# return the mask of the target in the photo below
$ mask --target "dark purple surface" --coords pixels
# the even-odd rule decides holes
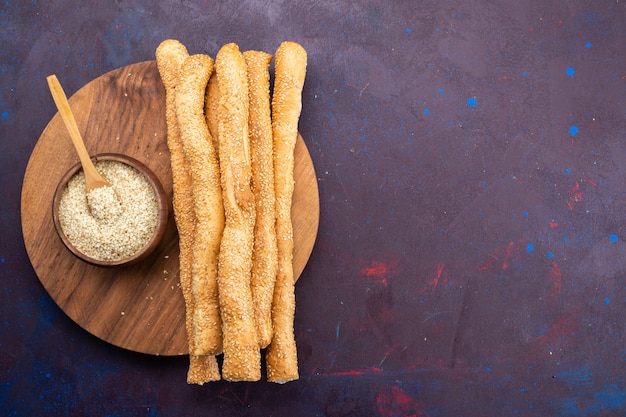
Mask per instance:
[[[0,189],[2,203],[0,253],[0,415],[149,416],[242,415],[281,416],[623,416],[626,409],[626,335],[623,324],[626,308],[626,110],[626,3],[620,0],[498,1],[291,2],[65,1],[7,1],[0,5]],[[23,245],[19,216],[21,183],[30,152],[55,111],[44,77],[55,72],[69,94],[111,69],[154,58],[154,49],[165,38],[178,38],[193,52],[215,54],[221,45],[233,41],[244,49],[274,50],[282,40],[297,40],[309,51],[301,128],[319,177],[321,212],[318,242],[297,287],[296,335],[299,351],[301,380],[283,386],[266,383],[213,383],[202,387],[186,385],[187,358],[148,357],[108,345],[83,331],[54,304],[34,274]]]

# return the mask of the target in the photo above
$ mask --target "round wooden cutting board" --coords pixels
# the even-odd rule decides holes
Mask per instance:
[[[53,194],[61,177],[78,159],[60,116],[56,114],[42,133],[31,155],[25,174],[21,199],[21,217],[25,246],[34,270],[48,293],[64,312],[84,329],[101,339],[119,347],[138,352],[157,355],[183,355],[188,353],[185,325],[185,306],[179,282],[178,237],[172,213],[169,218],[167,230],[161,243],[152,255],[138,264],[123,268],[99,268],[81,261],[65,248],[54,229],[52,217]],[[171,209],[172,182],[166,138],[165,93],[155,62],[147,61],[123,67],[105,74],[81,88],[69,101],[90,154],[109,152],[123,153],[141,161],[157,175],[168,194]],[[319,221],[319,197],[314,167],[303,139],[299,135],[295,151],[295,186],[292,209],[294,236],[294,275],[299,277],[307,263],[315,242]]]

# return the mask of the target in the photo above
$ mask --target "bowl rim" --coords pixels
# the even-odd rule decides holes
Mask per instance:
[[[143,248],[130,257],[118,260],[109,261],[96,259],[83,253],[75,247],[63,232],[58,214],[58,209],[62,194],[69,180],[83,168],[79,161],[71,167],[61,178],[53,196],[52,215],[55,230],[65,247],[74,255],[78,258],[92,265],[104,267],[111,267],[131,265],[136,263],[144,259],[152,253],[157,247],[166,231],[167,221],[169,213],[169,205],[165,191],[160,181],[154,172],[139,160],[127,155],[116,153],[107,152],[89,156],[95,165],[97,162],[106,160],[120,162],[132,167],[141,172],[151,185],[155,192],[157,203],[157,225],[151,238]]]

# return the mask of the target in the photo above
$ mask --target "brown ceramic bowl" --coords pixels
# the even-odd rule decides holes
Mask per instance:
[[[168,201],[164,190],[160,182],[154,173],[146,166],[134,158],[120,154],[110,153],[105,153],[92,156],[94,164],[100,161],[108,160],[120,162],[128,165],[140,171],[152,186],[156,195],[158,210],[158,218],[156,227],[151,238],[143,248],[130,257],[118,260],[100,260],[86,255],[78,250],[71,242],[64,233],[61,226],[59,218],[59,205],[62,193],[70,179],[82,169],[81,163],[78,163],[68,170],[61,180],[55,192],[53,202],[53,218],[55,229],[59,237],[66,247],[70,251],[78,258],[93,265],[105,267],[116,267],[130,265],[138,262],[146,258],[159,244],[165,232],[169,211]]]

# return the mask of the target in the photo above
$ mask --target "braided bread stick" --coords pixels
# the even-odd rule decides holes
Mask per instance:
[[[220,167],[225,215],[225,226],[219,256],[219,270],[218,277],[220,309],[222,320],[224,360],[222,370],[223,379],[231,381],[255,381],[260,379],[260,352],[254,324],[254,315],[250,285],[252,263],[253,237],[255,216],[254,199],[251,189],[251,167],[248,131],[248,87],[245,62],[237,45],[231,43],[223,46],[216,55],[216,68],[219,91],[218,126]]]
[[[196,334],[195,354],[220,354],[222,349],[222,339],[221,324],[218,300],[217,273],[217,261],[222,232],[224,227],[224,218],[217,156],[210,137],[203,110],[206,85],[213,68],[213,61],[208,55],[198,54],[185,58],[175,96],[176,114],[180,129],[185,157],[191,173],[194,209],[196,220],[196,232],[193,250],[192,279],[192,288],[196,303],[194,314],[194,330]]]
[[[253,262],[251,278],[251,287],[255,316],[255,323],[259,346],[264,349],[270,343],[272,336],[271,309],[277,269],[277,252],[275,226],[275,203],[273,157],[273,144],[270,103],[270,80],[269,67],[272,57],[269,53],[257,51],[245,51],[243,55],[247,65],[249,105],[249,129],[252,169],[252,189],[254,194],[256,215],[254,234]]]
[[[272,121],[274,144],[274,158],[276,205],[276,228],[278,251],[278,271],[275,285],[272,310],[272,319],[274,330],[273,338],[266,352],[267,378],[269,382],[284,383],[298,378],[297,355],[293,325],[295,310],[295,294],[293,268],[293,229],[291,219],[291,209],[294,185],[294,152],[298,131],[298,123],[302,106],[301,97],[306,72],[307,54],[303,47],[294,42],[283,42],[275,53],[275,77],[272,101]]]
[[[179,236],[179,277],[186,308],[186,327],[188,339],[189,352],[196,352],[193,322],[195,303],[191,286],[191,277],[192,257],[195,228],[195,214],[193,208],[193,198],[191,184],[191,177],[187,167],[175,111],[175,89],[179,79],[179,72],[188,53],[184,45],[175,40],[169,39],[162,42],[156,50],[156,60],[158,69],[164,85],[166,96],[166,111],[167,143],[169,148],[173,183],[173,206],[176,225]],[[214,355],[197,355],[190,353],[190,362],[186,381],[191,384],[202,384],[206,382],[220,380],[219,369]]]

